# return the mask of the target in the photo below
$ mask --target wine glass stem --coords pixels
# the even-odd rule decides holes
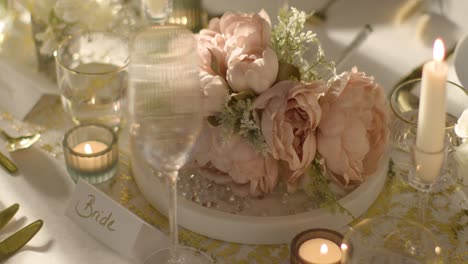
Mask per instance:
[[[167,174],[167,182],[169,189],[169,196],[170,194],[169,201],[168,212],[170,228],[170,242],[171,258],[173,259],[177,258],[176,252],[178,245],[178,235],[177,212],[177,181],[178,171],[168,171]]]
[[[426,216],[426,211],[428,207],[429,197],[429,192],[419,192],[419,204],[418,204],[420,216],[420,220],[423,225],[425,224]]]

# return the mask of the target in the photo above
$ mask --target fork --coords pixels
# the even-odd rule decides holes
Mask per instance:
[[[313,13],[313,15],[309,18],[308,18],[306,22],[310,24],[313,24],[325,22],[327,19],[327,14],[328,10],[334,3],[338,1],[339,0],[328,0],[318,11]]]

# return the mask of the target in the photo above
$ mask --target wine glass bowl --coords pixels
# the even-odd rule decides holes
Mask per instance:
[[[196,41],[192,33],[183,27],[171,25],[147,27],[136,33],[131,46],[131,61],[129,69],[129,113],[131,141],[135,149],[139,151],[154,171],[159,171],[166,180],[169,191],[168,213],[170,224],[170,235],[171,247],[167,249],[161,249],[148,258],[146,263],[168,263],[175,264],[196,263],[211,263],[210,259],[195,250],[178,246],[178,235],[176,207],[177,203],[177,183],[178,171],[185,163],[192,147],[196,141],[202,125],[202,119],[201,92],[198,74],[199,66]]]
[[[378,217],[365,219],[357,224],[346,233],[343,240],[343,244],[347,245],[346,250],[343,250],[343,263],[349,264],[360,263],[409,263],[413,264],[424,263],[440,263],[441,259],[442,250],[436,238],[431,231],[422,225],[413,221],[392,216],[380,216]]]
[[[409,153],[415,141],[417,125],[419,104],[421,84],[421,79],[413,79],[401,84],[393,90],[390,96],[390,108],[392,113],[391,138],[390,142],[393,148],[404,152]],[[447,98],[447,103],[446,124],[445,129],[450,145],[455,146],[460,145],[460,140],[456,135],[454,131],[454,126],[461,114],[468,106],[468,92],[461,86],[448,80],[446,84]]]

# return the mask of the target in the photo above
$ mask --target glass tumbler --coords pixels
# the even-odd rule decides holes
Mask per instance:
[[[59,46],[55,53],[57,80],[60,91],[61,99],[64,110],[68,113],[75,124],[94,123],[103,124],[110,127],[116,132],[119,128],[122,117],[128,80],[127,67],[129,61],[128,42],[123,38],[112,33],[94,32],[88,34],[80,35],[66,39]]]
[[[167,21],[172,24],[177,24],[185,26],[193,32],[198,32],[207,22],[208,18],[202,7],[202,0],[174,0],[173,5],[173,11],[171,16]]]

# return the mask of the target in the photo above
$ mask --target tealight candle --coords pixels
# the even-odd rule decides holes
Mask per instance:
[[[91,155],[104,151],[108,146],[101,142],[92,140],[90,141],[86,141],[79,144],[72,148],[75,152],[87,155]],[[98,158],[86,157],[84,157],[80,159],[81,170],[86,171],[95,171],[99,170],[101,165]]]
[[[300,233],[294,238],[291,244],[291,264],[336,264],[341,263],[342,257],[342,244],[343,236],[339,233],[335,231],[326,229],[311,229]]]
[[[299,248],[299,256],[307,262],[305,263],[324,264],[338,263],[341,259],[342,255],[340,247],[333,242],[329,240],[320,238],[314,238],[316,239],[311,239],[304,242]]]
[[[63,143],[64,152],[67,169],[72,178],[76,181],[81,178],[93,184],[100,183],[110,179],[115,175],[117,169],[118,153],[117,138],[113,131],[109,128],[102,125],[92,124],[94,125],[84,125],[78,126],[66,133]]]

